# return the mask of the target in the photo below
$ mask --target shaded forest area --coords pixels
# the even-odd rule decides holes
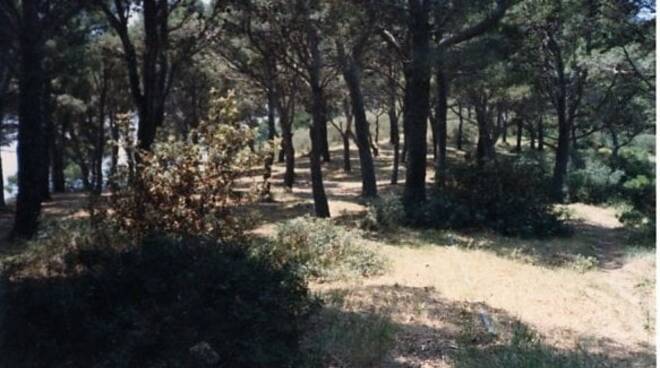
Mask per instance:
[[[653,300],[655,235],[655,1],[642,0],[86,0],[0,0],[0,144],[16,147],[17,175],[6,182],[0,174],[0,231],[0,367],[559,367],[648,366],[655,356]],[[603,317],[603,326],[570,318],[582,314]],[[520,306],[509,304],[515,289],[523,290]],[[545,322],[538,311],[558,303]],[[6,201],[5,187],[17,193]],[[499,290],[488,294],[483,285]]]

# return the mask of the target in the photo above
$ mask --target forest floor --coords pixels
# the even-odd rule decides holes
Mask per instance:
[[[511,332],[513,321],[517,321],[539,333],[548,347],[558,353],[578,348],[603,360],[603,366],[655,367],[655,254],[653,250],[628,246],[628,235],[616,217],[616,209],[579,204],[567,206],[576,233],[571,237],[540,240],[508,238],[489,233],[463,233],[429,230],[396,229],[386,233],[365,232],[361,239],[389,260],[388,272],[380,276],[313,285],[313,290],[334,300],[340,295],[338,308],[348,313],[376,312],[385,315],[395,323],[398,331],[395,345],[388,357],[388,367],[452,367],[450,356],[466,333],[466,319],[491,320],[497,334],[505,335]],[[332,151],[333,161],[324,165],[325,186],[333,218],[338,223],[352,227],[366,210],[364,202],[359,199],[361,184],[357,159],[352,162],[353,173],[343,173],[341,150]],[[313,213],[308,161],[299,157],[297,164],[297,180],[293,191],[287,192],[275,186],[275,203],[261,205],[262,224],[255,232],[270,236],[278,222]],[[403,185],[393,186],[389,184],[392,156],[384,144],[376,161],[377,173],[380,194],[397,191]],[[471,342],[486,350],[485,335],[477,331],[469,331]],[[276,165],[273,183],[281,182],[284,167]],[[451,159],[460,159],[460,152],[451,151]],[[429,166],[428,182],[434,178]],[[406,178],[403,167],[399,178]]]
[[[520,325],[540,333],[544,348],[552,354],[561,354],[578,349],[601,363],[588,366],[653,367],[655,362],[655,255],[653,250],[628,246],[628,235],[617,219],[615,209],[579,204],[568,206],[576,233],[571,237],[536,240],[508,238],[485,232],[467,233],[429,230],[393,229],[387,232],[362,232],[359,239],[388,259],[387,271],[379,276],[338,281],[311,285],[313,291],[330,303],[325,306],[345,315],[377,314],[386,318],[396,331],[393,346],[377,366],[394,367],[473,367],[486,366],[483,361],[456,361],[457,351],[466,343],[481,351],[499,352],[498,344]],[[254,232],[261,236],[273,236],[277,223],[313,213],[308,161],[302,157],[297,160],[297,180],[292,192],[285,191],[280,184],[284,169],[280,163],[275,166],[273,182],[274,201],[257,206],[260,221]],[[353,173],[343,173],[340,150],[334,150],[333,161],[324,165],[325,185],[333,218],[338,224],[354,228],[367,207],[360,197],[359,161],[353,160]],[[64,214],[79,215],[87,202],[82,194],[56,195],[53,201],[45,204],[45,217],[55,219]],[[376,163],[380,193],[397,192],[403,185],[390,186],[391,153],[384,144]],[[0,214],[0,231],[5,235],[11,226],[11,213]],[[21,250],[3,247],[1,257]],[[460,159],[459,155],[452,150],[452,159]],[[403,167],[399,178],[406,178]]]

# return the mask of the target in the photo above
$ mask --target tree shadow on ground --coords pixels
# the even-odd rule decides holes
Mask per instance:
[[[489,230],[477,229],[454,230],[450,229],[422,229],[401,227],[396,229],[382,229],[366,232],[364,236],[373,241],[399,246],[454,246],[466,249],[482,250],[494,253],[498,256],[520,260],[533,264],[548,267],[576,266],[582,270],[595,268],[609,270],[621,268],[629,251],[637,250],[639,247],[629,241],[630,234],[628,230],[622,227],[614,227],[600,226],[580,220],[570,220],[568,224],[572,230],[571,234],[546,238],[527,238],[503,236]]]
[[[381,285],[346,289],[331,289],[323,292],[322,297],[326,303],[309,332],[304,345],[317,358],[322,357],[323,366],[361,367],[366,366],[395,368],[414,367],[463,367],[467,368],[488,367],[498,368],[537,367],[609,367],[651,367],[656,359],[652,346],[623,346],[608,338],[588,336],[577,336],[578,346],[568,343],[561,347],[551,345],[526,325],[505,311],[480,303],[461,302],[445,299],[432,288],[422,288]]]

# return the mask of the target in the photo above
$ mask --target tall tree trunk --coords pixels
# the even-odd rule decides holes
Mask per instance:
[[[396,108],[397,93],[396,92],[396,81],[393,76],[388,81],[388,96],[389,102],[388,114],[390,125],[390,141],[393,147],[393,168],[390,183],[394,185],[398,184],[398,180],[400,156],[400,140],[399,123]]]
[[[449,90],[449,81],[446,73],[444,69],[443,55],[438,55],[438,59],[436,63],[436,85],[437,89],[436,96],[435,114],[436,120],[437,158],[436,156],[435,179],[436,184],[440,187],[444,187],[446,178],[447,162],[447,114],[448,106],[447,102]]]
[[[515,151],[519,153],[522,151],[522,146],[523,126],[523,120],[519,117],[516,118],[517,128],[516,146]]]
[[[346,126],[345,131],[340,132],[342,139],[343,146],[344,172],[349,173],[351,172],[350,141],[352,133],[353,116],[351,104],[349,99],[344,99],[344,114],[346,122]]]
[[[403,198],[406,208],[409,213],[417,209],[420,203],[424,202],[426,198],[426,189],[427,123],[429,112],[430,63],[431,58],[430,47],[431,27],[429,23],[430,0],[408,0],[410,16],[409,27],[411,38],[411,59],[405,66],[406,91],[404,105],[404,128],[406,137],[408,154],[407,161],[406,180]]]
[[[502,117],[503,117],[502,124],[502,143],[507,143],[507,139],[509,134],[509,114],[505,111],[504,110]]]
[[[3,172],[2,159],[0,154],[0,210],[4,210],[6,207],[4,181],[4,176]],[[0,101],[0,138],[4,138],[4,123],[3,125],[4,119],[2,101]],[[2,93],[1,87],[0,85],[0,93]]]
[[[111,151],[111,161],[109,173],[108,178],[108,185],[113,191],[117,189],[117,184],[115,180],[115,175],[117,174],[117,170],[119,155],[119,147],[118,143],[120,138],[119,128],[116,123],[116,117],[114,113],[110,113],[110,128],[111,136],[113,143]]]
[[[540,116],[537,123],[538,124],[537,129],[538,142],[537,146],[537,150],[539,151],[543,151],[544,149],[544,129],[543,118],[544,117]]]
[[[319,134],[321,154],[324,162],[331,162],[331,157],[329,149],[328,133],[327,126],[328,122],[327,117],[327,104],[324,96],[322,93],[322,117],[323,121],[319,129]]]
[[[293,186],[295,179],[295,152],[293,144],[293,133],[292,128],[293,122],[293,118],[295,111],[295,91],[289,98],[288,103],[285,103],[283,93],[281,89],[281,85],[278,85],[277,92],[277,106],[280,118],[280,124],[282,132],[282,148],[285,158],[285,163],[284,186],[290,190]]]
[[[98,123],[97,140],[95,150],[95,154],[94,163],[95,167],[94,172],[95,172],[94,179],[94,193],[98,194],[102,193],[104,180],[103,171],[103,162],[105,147],[105,124],[106,112],[107,90],[110,76],[109,74],[109,70],[105,69],[103,72],[102,80],[101,93],[99,100]]]
[[[364,99],[361,87],[361,69],[356,60],[354,55],[349,56],[345,55],[344,48],[341,42],[337,41],[337,47],[340,59],[343,63],[343,77],[348,88],[355,124],[355,133],[356,143],[360,160],[362,183],[362,196],[369,198],[376,197],[378,194],[372,154],[370,150],[370,132],[364,105]]]
[[[43,117],[42,124],[44,125],[40,139],[41,143],[43,146],[41,150],[42,157],[41,174],[41,182],[40,189],[42,202],[52,200],[50,193],[50,153],[51,149],[50,145],[54,127],[52,119],[52,104],[51,100],[52,94],[51,83],[47,75],[47,72],[44,72],[44,85],[42,101]]]
[[[462,106],[459,102],[458,109],[459,107],[459,115],[458,113],[459,122],[457,134],[456,139],[456,145],[458,150],[462,150],[463,148],[463,126],[464,122],[463,117]]]
[[[23,17],[20,34],[20,52],[21,58],[19,80],[19,119],[17,153],[18,169],[18,191],[15,218],[11,237],[30,238],[37,232],[38,220],[41,210],[41,196],[40,186],[42,174],[43,156],[41,152],[44,148],[41,139],[43,132],[43,93],[44,85],[43,46],[38,32],[39,26],[39,5],[37,0],[23,0],[21,5]]]
[[[310,161],[310,166],[315,213],[317,217],[324,218],[330,217],[330,212],[326,194],[324,189],[323,176],[321,165],[321,156],[323,147],[323,127],[326,126],[327,131],[324,99],[323,92],[321,85],[321,67],[322,63],[319,45],[320,42],[318,32],[314,25],[310,24],[311,20],[307,19],[307,40],[311,55],[311,64],[309,68],[312,106],[311,106],[313,122],[310,131],[311,148]]]
[[[560,113],[558,116],[558,130],[559,130],[554,169],[552,183],[552,194],[554,199],[559,202],[563,202],[566,194],[566,188],[565,186],[568,168],[570,153],[571,133],[571,129],[564,113]]]
[[[482,167],[487,162],[495,158],[494,144],[494,140],[491,132],[492,130],[490,118],[486,110],[487,108],[485,104],[476,107],[476,117],[478,125],[477,164]]]
[[[276,91],[272,82],[266,92],[268,109],[268,117],[267,121],[268,125],[268,140],[273,142],[276,136],[275,126],[276,122],[276,112],[277,100]],[[274,145],[273,147],[273,151],[269,152],[265,158],[263,180],[261,195],[262,199],[268,201],[272,199],[270,179],[272,175],[272,167],[275,158]],[[273,74],[271,78],[275,78]]]
[[[55,121],[52,132],[53,133],[50,137],[51,144],[50,142],[51,178],[54,193],[61,193],[65,192],[64,159],[64,145],[63,141],[64,139],[61,127],[62,124],[59,120],[56,124]]]
[[[1,156],[0,157],[0,210],[2,210],[6,209],[5,191],[4,180],[4,173],[3,164]]]

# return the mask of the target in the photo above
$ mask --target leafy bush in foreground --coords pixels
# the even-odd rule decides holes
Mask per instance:
[[[304,217],[285,222],[278,227],[276,241],[264,244],[259,251],[266,257],[279,264],[288,263],[297,265],[299,270],[305,277],[319,279],[334,279],[353,274],[368,276],[379,273],[384,269],[384,260],[371,250],[357,240],[356,234],[333,224],[330,220],[308,217]]]
[[[152,238],[140,246],[119,250],[108,247],[88,247],[70,250],[63,258],[64,268],[56,273],[39,277],[13,272],[5,282],[5,315],[1,332],[1,356],[7,367],[198,367],[211,366],[242,367],[292,367],[299,358],[298,348],[301,326],[311,307],[304,281],[285,267],[274,267],[262,260],[251,257],[237,247],[188,240],[184,242]]]
[[[155,144],[152,151],[139,151],[140,162],[132,173],[127,167],[119,171],[117,182],[130,184],[113,193],[109,218],[117,220],[122,227],[139,238],[152,233],[163,233],[181,235],[204,236],[224,240],[232,240],[241,236],[245,226],[245,216],[236,216],[235,210],[239,205],[251,200],[256,200],[258,190],[256,186],[242,192],[238,191],[238,180],[252,174],[252,169],[262,163],[265,152],[254,151],[250,148],[255,138],[255,131],[240,123],[235,99],[231,95],[225,98],[214,96],[207,121],[203,121],[182,140],[171,137],[165,142]]]

